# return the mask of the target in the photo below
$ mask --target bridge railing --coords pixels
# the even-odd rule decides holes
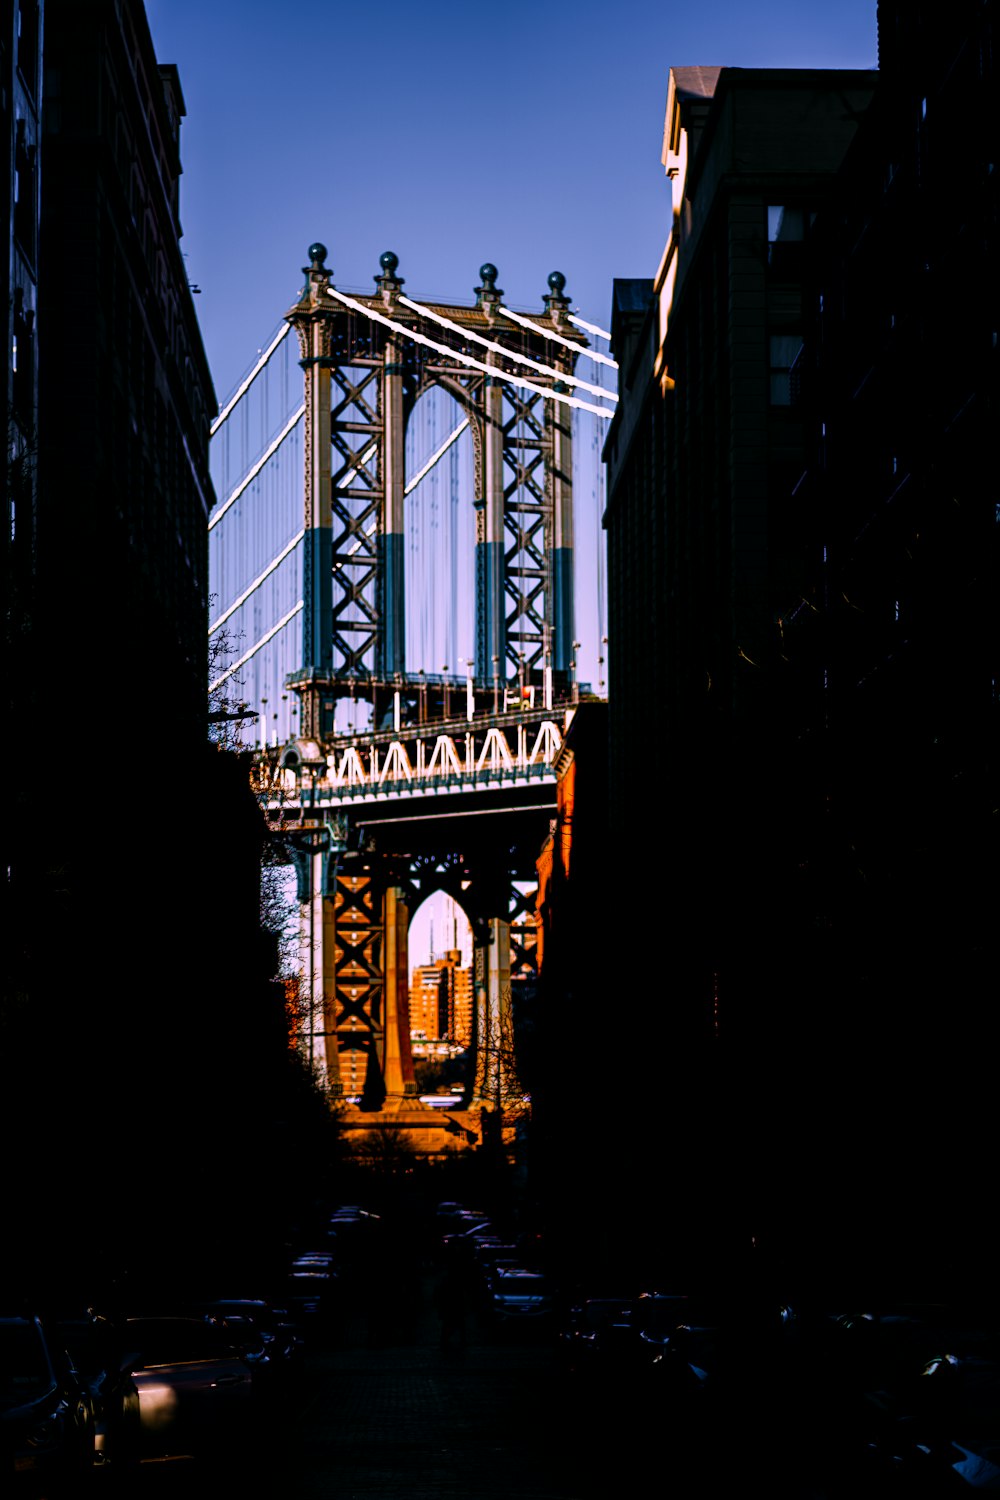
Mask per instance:
[[[552,718],[529,719],[510,714],[480,728],[467,728],[465,733],[442,733],[442,725],[420,731],[383,732],[360,739],[331,741],[324,761],[286,763],[276,754],[257,756],[251,778],[255,792],[265,803],[290,807],[322,806],[357,799],[364,800],[517,785],[540,779],[555,780],[554,764],[563,744],[563,728]]]

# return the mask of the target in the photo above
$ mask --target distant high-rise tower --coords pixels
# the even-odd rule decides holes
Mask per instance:
[[[410,992],[410,1010],[411,1028],[425,1032],[427,1037],[451,1041],[468,1048],[472,1042],[473,999],[472,970],[461,966],[462,951],[453,947],[440,958],[414,969]]]

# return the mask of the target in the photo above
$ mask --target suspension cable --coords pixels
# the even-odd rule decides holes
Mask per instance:
[[[597,326],[586,321],[578,316],[568,313],[569,321],[589,332],[610,342],[611,338],[611,334]]]
[[[213,530],[223,516],[259,473],[304,416],[305,408],[304,404],[297,410],[244,477],[237,485],[222,504],[212,514],[208,522],[208,531]]]
[[[469,418],[465,417],[427,461],[413,478],[407,482],[404,488],[404,495],[409,495],[445,454],[470,424]]]
[[[381,324],[466,366],[480,371],[507,384],[532,391],[542,397],[585,410],[608,419],[614,416],[613,410],[598,406],[535,384],[527,380],[486,364],[427,337],[404,325],[392,320],[332,287],[327,287],[328,293],[344,305]],[[577,345],[570,343],[570,347],[577,349]]]
[[[291,323],[285,323],[249,373],[210,425],[210,436],[213,436],[241,398],[266,365],[274,352],[291,329]]]
[[[513,311],[503,304],[499,304],[496,310],[515,322],[540,334],[547,339],[555,341],[599,363],[618,369],[616,361],[597,351],[580,347],[578,343],[565,337],[554,331],[540,327],[538,323]]]
[[[210,636],[226,622],[237,609],[241,607],[263,582],[273,573],[304,537],[304,530],[300,529],[296,534],[257,577],[209,627]]]
[[[214,691],[231,676],[244,665],[266,644],[298,614],[303,610],[304,600],[300,600],[247,651],[210,684],[209,691]]]
[[[604,388],[549,365],[543,364],[530,357],[511,350],[443,316],[400,294],[399,301],[425,317],[458,334],[502,355],[506,358],[540,372],[555,376],[560,380],[583,389],[617,403],[618,394],[608,392]],[[577,347],[577,352],[584,352]]]

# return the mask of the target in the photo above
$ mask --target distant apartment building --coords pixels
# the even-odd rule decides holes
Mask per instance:
[[[454,948],[428,964],[414,968],[410,990],[410,1020],[412,1033],[423,1034],[417,1039],[428,1042],[437,1040],[456,1044],[463,1048],[471,1046],[473,1031],[473,970],[461,966],[462,951]]]

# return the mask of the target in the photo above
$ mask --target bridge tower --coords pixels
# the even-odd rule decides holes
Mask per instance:
[[[574,366],[587,341],[570,317],[563,275],[552,272],[541,312],[527,316],[505,308],[494,265],[483,264],[473,306],[415,302],[406,296],[396,254],[382,254],[373,296],[346,296],[335,287],[323,244],[311,245],[302,294],[284,316],[297,338],[304,384],[301,661],[285,680],[299,702],[299,732],[283,745],[263,746],[260,787],[297,871],[310,1053],[333,1095],[361,1095],[363,1108],[392,1109],[416,1092],[409,1034],[407,933],[411,911],[434,888],[451,889],[469,916],[474,932],[476,1101],[501,1105],[514,1083],[510,1066],[512,882],[534,879],[534,862],[554,806],[552,761],[537,749],[555,736],[575,693],[571,407],[582,404]],[[404,554],[407,424],[420,395],[436,385],[456,400],[471,434],[474,459],[476,669],[461,679],[407,671]],[[439,753],[451,790],[446,813],[426,811],[427,798],[377,805],[391,759],[397,784],[405,768],[429,771]],[[337,704],[346,697],[370,703],[372,731],[366,735],[338,733]],[[502,771],[508,760],[527,773],[520,791],[511,784],[490,802],[482,776],[486,757]],[[518,967],[530,966],[530,951],[514,951]]]

